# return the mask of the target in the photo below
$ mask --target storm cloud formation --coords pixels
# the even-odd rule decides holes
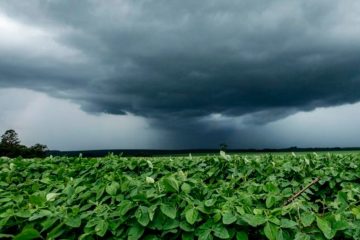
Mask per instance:
[[[133,114],[157,120],[176,119],[179,123],[192,121],[210,121],[214,116],[229,117],[244,116],[249,123],[266,123],[302,111],[309,111],[319,107],[334,106],[360,101],[360,2],[355,0],[338,1],[334,0],[305,1],[276,0],[272,1],[232,0],[174,1],[170,0],[66,1],[0,1],[0,87],[25,88],[44,92],[55,97],[69,99],[81,105],[82,109],[90,113]]]

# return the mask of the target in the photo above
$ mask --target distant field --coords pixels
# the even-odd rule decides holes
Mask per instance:
[[[45,159],[0,158],[0,239],[127,239],[131,240],[144,239],[235,239],[239,240],[252,239],[287,240],[334,239],[360,239],[360,154],[356,152],[343,154],[333,153],[290,153],[252,154],[228,155],[223,152],[217,155],[176,157],[123,157],[111,155],[101,158],[63,157],[49,157]]]
[[[80,155],[84,157],[102,157],[106,156],[110,153],[112,154],[125,156],[130,157],[136,157],[134,156],[143,157],[177,156],[187,156],[190,154],[194,156],[200,156],[215,155],[219,153],[220,149],[195,149],[173,150],[161,150],[135,149],[137,150],[129,149],[110,149],[108,150],[94,150],[72,151],[48,151],[47,154],[49,156],[59,156],[76,157]],[[307,148],[297,148],[293,149],[287,148],[289,149],[275,149],[253,150],[246,150],[242,149],[240,150],[232,149],[226,150],[227,154],[233,155],[241,154],[239,155],[274,154],[280,155],[283,154],[290,154],[294,152],[298,154],[305,154],[317,152],[318,153],[340,153],[338,154],[355,153],[360,152],[360,148],[315,148],[311,149]]]
[[[348,150],[344,151],[300,151],[294,152],[290,151],[272,152],[265,152],[267,151],[261,152],[230,152],[226,154],[233,156],[234,155],[240,155],[242,156],[247,155],[251,156],[258,155],[292,155],[293,153],[296,155],[305,155],[312,154],[314,153],[323,155],[324,154],[360,154],[360,150]],[[189,153],[171,154],[171,153],[164,155],[158,155],[155,157],[167,157],[172,156],[181,157],[185,157],[190,155],[195,156],[211,156],[215,154],[213,153],[205,153],[197,152],[195,153]]]

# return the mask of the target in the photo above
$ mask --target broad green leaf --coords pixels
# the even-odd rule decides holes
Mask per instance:
[[[185,232],[186,233],[182,233],[181,238],[181,240],[193,240],[194,238],[194,234],[193,233]]]
[[[132,202],[128,200],[124,200],[119,204],[119,208],[118,209],[121,216],[124,216],[128,211],[134,207]]]
[[[153,169],[153,165],[151,161],[147,160],[147,165],[148,163],[149,168]]]
[[[223,223],[227,225],[236,222],[237,218],[236,217],[232,212],[228,211],[229,212],[225,212],[223,215],[223,218],[222,219]]]
[[[301,232],[297,232],[295,236],[295,239],[293,240],[309,240],[311,239],[309,235],[306,234]]]
[[[268,223],[265,224],[264,231],[266,237],[270,240],[276,240],[278,233],[278,228],[277,226],[273,224],[268,222]]]
[[[142,226],[138,225],[134,225],[129,228],[128,235],[128,240],[136,240],[140,239],[144,232],[144,228]]]
[[[0,214],[0,218],[5,218],[14,216],[16,213],[15,214],[13,209],[7,209],[5,212],[1,213]]]
[[[144,206],[139,206],[135,213],[135,216],[138,222],[143,226],[147,226],[149,224],[150,220],[149,215],[148,208]]]
[[[194,227],[187,223],[188,222],[183,221],[181,222],[180,223],[180,228],[185,231],[187,232],[191,232],[194,231]]]
[[[164,186],[166,190],[166,191],[171,192],[179,192],[179,184],[177,180],[172,176],[170,176],[165,178],[164,177],[163,182]]]
[[[304,227],[308,227],[309,226],[314,222],[315,218],[314,214],[310,213],[309,213],[305,212],[307,213],[302,213],[300,217],[301,222]]]
[[[198,239],[199,240],[211,240],[213,239],[211,235],[211,231],[213,230],[209,229],[200,229],[197,231]]]
[[[47,230],[51,227],[55,225],[54,224],[57,222],[58,218],[49,218],[41,222],[41,226],[43,227],[41,231],[42,231],[42,232]]]
[[[283,218],[282,220],[281,218],[281,228],[293,228],[297,226],[298,225],[297,222],[287,219]]]
[[[81,226],[81,220],[80,216],[75,216],[77,217],[69,217],[65,219],[64,223],[68,226],[75,228],[77,228]]]
[[[28,240],[35,239],[40,237],[40,233],[35,229],[31,227],[25,227],[19,234],[14,237],[14,240]]]
[[[166,204],[161,204],[160,207],[161,212],[167,216],[172,219],[175,219],[176,217],[177,210],[175,206],[174,205]]]
[[[151,177],[146,177],[146,183],[151,184],[155,183],[155,180]]]
[[[276,225],[280,226],[281,225],[281,221],[277,218],[273,216],[274,217],[271,217],[267,220],[270,222],[275,224]]]
[[[214,232],[214,236],[215,236],[221,239],[226,239],[230,238],[230,236],[228,230],[224,227],[226,226],[220,225],[216,225],[213,230]]]
[[[205,201],[204,204],[204,205],[208,207],[212,207],[216,202],[216,199],[209,199]]]
[[[153,205],[149,207],[148,210],[150,221],[154,221],[153,220],[155,214],[156,208],[157,210],[157,205]]]
[[[53,201],[57,198],[56,197],[60,195],[59,193],[48,193],[46,196],[46,200],[49,201]]]
[[[36,193],[32,195],[29,198],[29,202],[34,205],[40,206],[40,207],[45,205],[46,199],[45,195],[44,195],[40,193]]]
[[[109,195],[114,196],[115,196],[117,192],[120,187],[119,183],[118,183],[114,181],[112,183],[106,186],[106,191]]]
[[[353,213],[356,217],[356,219],[360,220],[360,207],[355,207],[351,209],[352,215]]]
[[[317,225],[327,239],[332,239],[335,235],[336,231],[332,231],[331,224],[330,222],[323,218],[317,217],[316,216]]]
[[[241,217],[241,218],[250,225],[254,227],[256,227],[265,223],[266,222],[266,218],[265,217],[261,215],[256,215],[246,214]]]
[[[59,224],[52,229],[47,235],[47,239],[56,239],[60,236],[65,232],[64,223],[61,223]]]
[[[30,221],[34,221],[41,218],[49,216],[52,216],[52,212],[48,211],[50,210],[41,209],[40,211],[33,214],[28,220]]]
[[[276,240],[284,240],[284,236],[283,231],[280,227],[280,230],[279,228],[276,236]]]
[[[262,215],[264,211],[265,210],[261,209],[254,208],[253,211],[254,214],[257,215]]]
[[[184,183],[181,185],[181,189],[184,193],[189,194],[191,191],[191,187],[188,183]]]
[[[104,220],[100,220],[95,227],[95,231],[96,235],[101,236],[99,237],[104,237],[104,236],[106,233],[108,229],[108,222]]]
[[[25,210],[22,210],[15,212],[15,216],[23,218],[29,218],[31,216],[32,212],[28,209],[23,209]]]
[[[195,223],[198,217],[198,212],[196,208],[192,208],[188,209],[185,213],[185,217],[188,223],[192,225]]]
[[[275,203],[276,202],[276,198],[272,195],[271,195],[267,197],[266,202],[266,206],[267,208],[271,208]]]
[[[334,230],[336,231],[345,230],[349,228],[349,224],[348,222],[344,220],[339,220],[341,221],[336,221],[332,223],[333,229]]]
[[[238,231],[236,234],[236,240],[248,240],[248,233],[244,231]]]

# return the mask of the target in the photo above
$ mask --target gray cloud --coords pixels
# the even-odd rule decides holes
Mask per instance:
[[[250,123],[266,123],[302,111],[310,111],[316,108],[356,102],[360,100],[360,39],[359,18],[360,3],[354,0],[340,1],[289,1],[285,0],[269,1],[236,1],[232,0],[218,1],[139,1],[127,0],[106,2],[100,1],[1,1],[0,6],[0,20],[6,21],[0,29],[12,24],[18,27],[18,32],[6,32],[5,40],[0,41],[0,87],[21,87],[45,92],[52,96],[69,99],[81,105],[86,112],[122,114],[131,113],[153,119],[160,125],[171,127],[174,121],[179,125],[193,129],[203,123],[202,119],[215,113],[224,116],[245,116],[244,121]],[[20,36],[27,39],[28,46],[20,41],[13,43],[13,39]]]

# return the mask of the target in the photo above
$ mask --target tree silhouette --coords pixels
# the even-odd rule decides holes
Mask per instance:
[[[13,147],[18,146],[20,145],[20,141],[18,137],[18,134],[14,131],[16,130],[11,129],[9,130],[7,130],[1,137],[1,145],[3,145]]]
[[[228,147],[229,146],[225,143],[221,143],[219,146],[221,151],[226,151]]]
[[[20,142],[18,135],[15,130],[11,129],[5,132],[1,137],[0,148],[0,156],[14,157],[18,157],[21,156],[27,158],[40,157],[44,157],[46,156],[46,152],[48,149],[46,145],[43,145],[38,143],[33,146],[29,147],[29,148],[24,145],[21,145]]]

